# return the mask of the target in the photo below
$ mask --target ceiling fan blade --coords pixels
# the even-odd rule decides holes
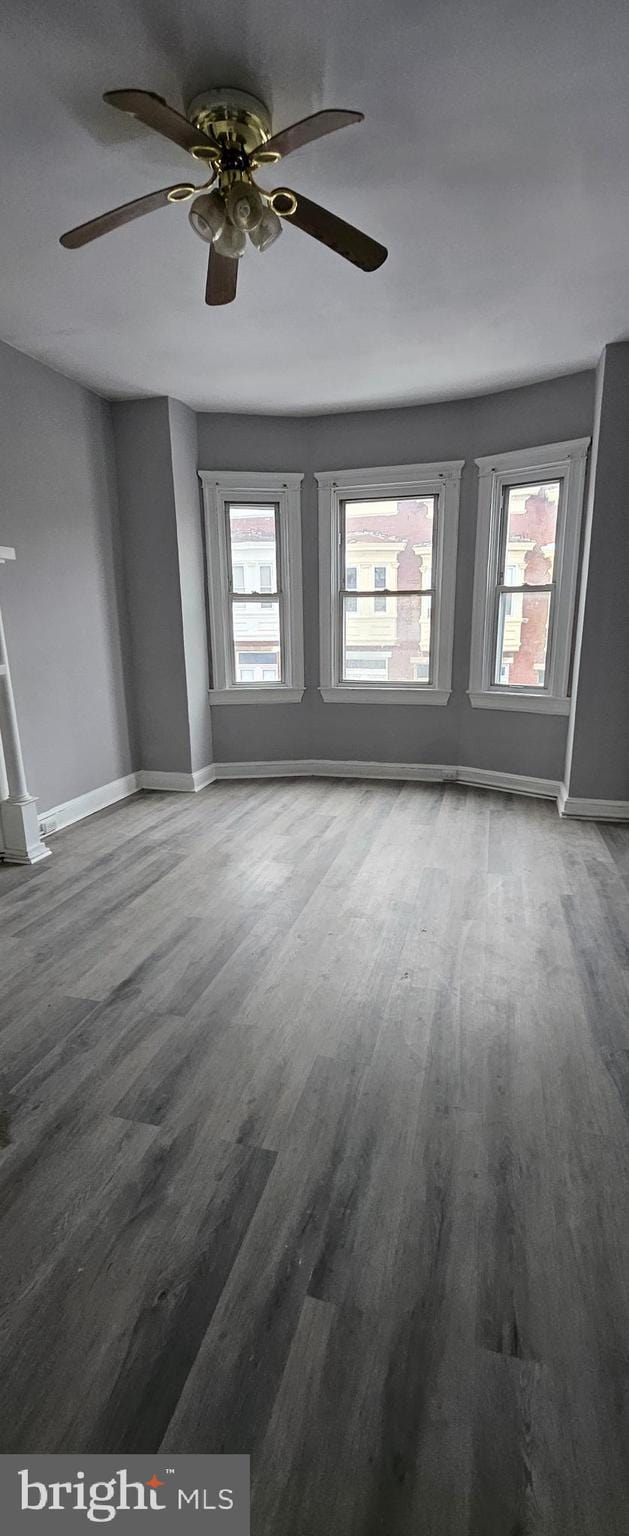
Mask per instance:
[[[146,126],[161,134],[185,150],[189,151],[198,146],[217,147],[210,138],[154,93],[133,89],[106,92],[103,97],[104,101],[122,111],[133,115]]]
[[[315,140],[339,129],[364,120],[364,114],[356,111],[333,109],[321,111],[295,123],[276,134],[259,148],[264,156],[269,150],[282,157]]]
[[[176,202],[184,199],[172,199],[170,193],[185,189],[179,184],[175,184],[129,202],[80,225],[60,236],[60,244],[66,248],[73,249],[78,248],[123,225],[166,205],[171,201]]]
[[[223,256],[211,244],[209,254],[205,299],[206,305],[215,306],[227,304],[233,301],[236,296],[238,269],[238,260]]]
[[[377,270],[386,260],[388,252],[384,246],[334,214],[299,194],[283,189],[271,196],[272,205],[277,213],[309,235],[324,244],[366,272]],[[289,212],[288,207],[282,210],[281,201],[284,195],[296,201],[294,212]]]

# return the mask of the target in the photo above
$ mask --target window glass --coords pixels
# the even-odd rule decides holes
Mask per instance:
[[[347,500],[341,503],[341,534],[344,553],[345,591],[342,595],[342,679],[396,683],[430,682],[433,546],[436,533],[436,496]]]
[[[504,585],[547,585],[553,581],[558,510],[561,482],[557,480],[548,483],[505,487],[503,513]]]
[[[545,687],[546,679],[551,593],[547,591],[512,594],[501,593],[499,599],[495,683],[521,687]]]
[[[555,565],[556,539],[561,480],[548,482],[504,487],[500,532],[504,578],[498,589],[496,641],[493,681],[495,686],[541,688],[546,686],[547,667]]]
[[[354,681],[359,676],[364,679],[368,668],[371,674],[377,672],[379,681],[402,684],[406,682],[430,681],[431,615],[432,595],[402,593],[387,598],[387,614],[383,616],[349,610],[347,605],[352,599],[343,597],[343,678]],[[418,680],[416,669],[420,665],[425,675]]]
[[[342,503],[345,566],[357,569],[357,590],[371,592],[383,586],[396,590],[430,590],[434,539],[436,496],[395,500],[381,498],[367,501],[349,500]],[[375,571],[383,572],[383,580],[375,580]]]
[[[253,599],[245,602],[234,602],[232,606],[232,629],[235,658],[235,681],[239,683],[262,679],[262,667],[274,675],[263,680],[278,682],[282,680],[282,662],[281,653],[279,604],[277,600],[260,601]],[[252,665],[260,669],[260,677],[252,679],[248,674]],[[260,656],[262,650],[261,642],[265,643],[264,650]]]
[[[233,590],[245,593],[254,593],[258,591],[277,592],[276,508],[273,504],[259,505],[237,505],[231,502],[228,506],[228,524]],[[238,586],[236,574],[242,570],[242,578],[238,575]]]

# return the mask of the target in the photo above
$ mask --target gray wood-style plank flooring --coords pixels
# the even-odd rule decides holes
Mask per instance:
[[[629,1515],[629,829],[561,821],[551,804],[452,786],[318,781],[219,784],[198,796],[139,795],[55,838],[52,860],[34,870],[0,869],[0,1451],[244,1451],[253,1457],[253,1536],[628,1536]]]

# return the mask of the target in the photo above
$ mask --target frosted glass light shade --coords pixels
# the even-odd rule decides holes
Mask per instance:
[[[221,235],[226,223],[226,211],[223,197],[215,190],[210,193],[203,193],[193,200],[189,212],[189,221],[197,234],[207,243],[212,243]]]
[[[222,231],[214,241],[215,247],[218,253],[229,258],[240,258],[246,250],[246,236],[245,232],[226,221]]]
[[[260,195],[255,187],[245,181],[236,181],[230,188],[227,194],[226,203],[228,216],[233,224],[238,228],[247,231],[255,229],[259,224],[264,212],[264,204]]]
[[[271,208],[267,207],[264,211],[260,222],[255,229],[249,231],[250,238],[255,247],[262,252],[266,250],[279,236],[282,232],[282,224],[280,219]]]

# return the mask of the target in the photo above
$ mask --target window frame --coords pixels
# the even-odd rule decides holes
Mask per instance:
[[[568,715],[570,708],[569,687],[587,458],[591,439],[586,437],[543,446],[476,458],[479,474],[473,609],[468,696],[473,707]],[[501,565],[503,549],[503,523],[506,528],[506,491],[538,480],[562,482],[558,509],[549,623],[545,687],[500,684],[494,681],[498,624]],[[546,586],[517,589],[526,592],[548,590]]]
[[[210,704],[275,704],[300,702],[304,692],[304,660],[301,538],[301,473],[226,471],[199,470],[198,475],[202,485],[206,549],[212,677]],[[230,504],[274,507],[275,512],[277,587],[276,592],[244,593],[235,591],[232,578],[231,548],[227,530]],[[238,683],[235,678],[235,652],[232,628],[233,603],[247,601],[279,601],[279,611],[282,679],[275,683],[269,681]]]
[[[319,507],[320,630],[320,693],[326,703],[415,704],[447,705],[451,695],[460,482],[464,459],[423,464],[413,464],[316,473]],[[342,678],[341,628],[342,620],[341,564],[343,548],[342,503],[350,500],[423,498],[436,496],[435,519],[434,562],[431,572],[432,605],[431,614],[431,637],[434,660],[433,678],[430,683],[406,680],[399,682],[353,682]],[[375,591],[356,595],[374,597]]]

